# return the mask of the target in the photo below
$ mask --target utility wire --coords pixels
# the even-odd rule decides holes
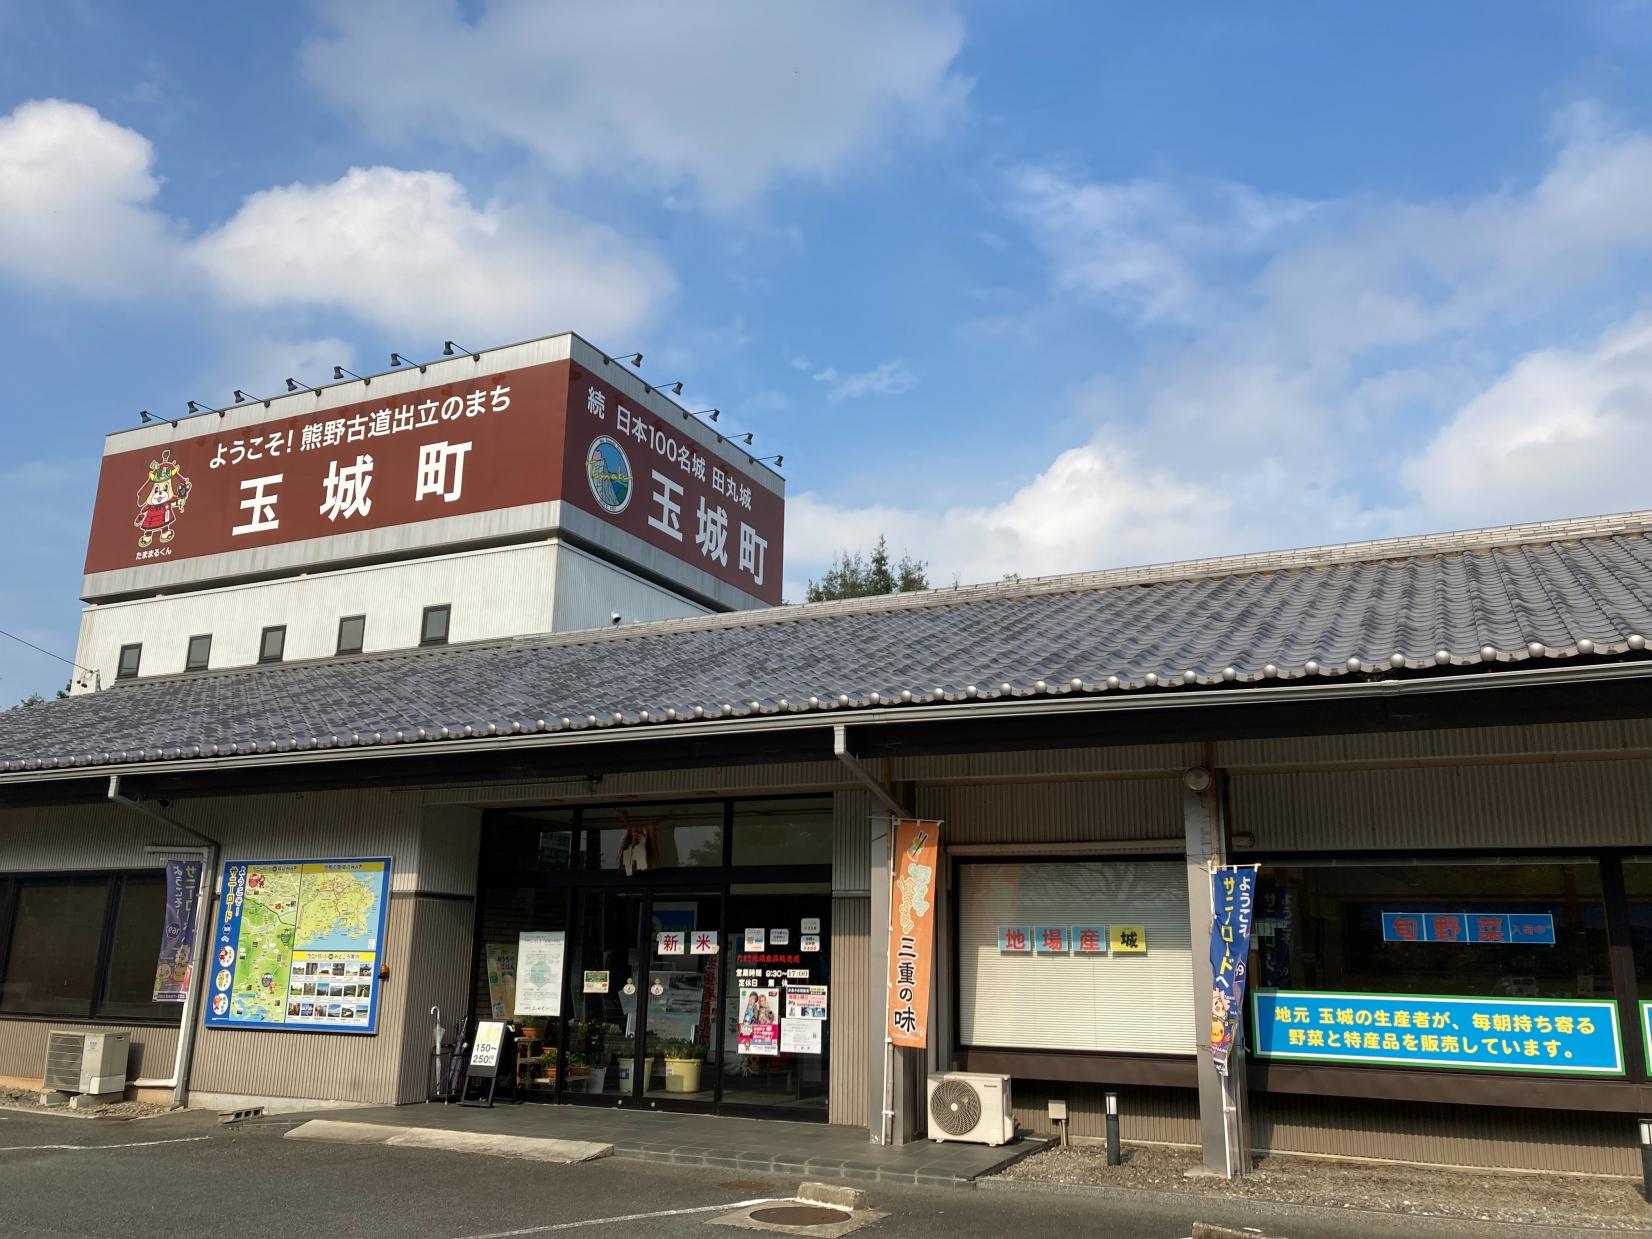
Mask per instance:
[[[4,629],[0,629],[0,635],[11,639],[34,650],[89,674],[93,674],[92,669],[84,667],[68,658],[39,646]]]

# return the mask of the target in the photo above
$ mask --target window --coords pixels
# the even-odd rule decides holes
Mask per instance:
[[[585,868],[617,870],[633,875],[646,871],[687,867],[723,865],[723,803],[719,801],[707,804],[643,805],[614,810],[586,810],[581,823],[589,830]]]
[[[191,636],[188,643],[185,670],[190,672],[208,669],[212,639],[210,634]]]
[[[958,870],[959,1040],[965,1046],[1192,1056],[1196,1041],[1185,863],[1180,862],[1123,860],[1102,862],[964,863]]]
[[[737,866],[830,864],[832,860],[832,807],[830,799],[810,798],[736,802],[734,810],[732,863]]]
[[[1593,861],[1456,860],[1386,863],[1323,862],[1261,869],[1251,982],[1258,988],[1405,995],[1445,995],[1547,998],[1613,998],[1600,870]]]
[[[448,641],[450,614],[450,604],[424,607],[421,625],[420,645],[444,644]]]
[[[165,879],[158,870],[116,874],[0,878],[0,930],[0,1012],[37,1016],[177,1023],[182,1004],[151,1002],[165,913]]]
[[[126,679],[138,677],[142,649],[142,645],[139,643],[120,646],[117,674],[117,679]]]
[[[340,618],[338,630],[337,653],[341,655],[360,653],[364,649],[365,615],[355,615]]]
[[[286,627],[282,625],[263,628],[261,636],[259,659],[259,663],[270,663],[283,661]]]
[[[1643,1000],[1652,1000],[1652,856],[1625,859],[1623,866],[1628,908],[1630,939],[1632,944],[1635,976],[1639,997]]]

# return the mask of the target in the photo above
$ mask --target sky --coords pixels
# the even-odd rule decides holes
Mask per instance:
[[[434,357],[447,337],[476,348],[573,329],[609,352],[644,351],[643,373],[786,460],[786,596],[796,602],[835,553],[877,540],[926,562],[937,586],[1652,507],[1652,3],[1642,0],[1277,5],[613,0],[338,0],[259,6],[0,0],[0,423],[6,430],[0,628],[62,655],[74,652],[81,567],[103,435],[156,413],[330,377],[332,365],[382,371],[391,350]],[[0,701],[62,686],[66,666],[0,638]]]

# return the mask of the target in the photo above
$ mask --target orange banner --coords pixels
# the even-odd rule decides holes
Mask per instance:
[[[927,1045],[934,938],[934,902],[940,822],[899,819],[894,825],[892,848],[888,992],[888,1036],[894,1045],[921,1048]]]

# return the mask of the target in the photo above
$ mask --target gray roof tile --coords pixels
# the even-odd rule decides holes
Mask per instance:
[[[1508,664],[1641,650],[1652,627],[1652,512],[1626,516],[1215,560],[638,625],[622,628],[133,681],[96,693],[0,713],[0,770],[92,766],[201,756],[618,726],[841,708],[1077,693],[1158,692],[1283,680],[1331,681],[1350,675]]]

